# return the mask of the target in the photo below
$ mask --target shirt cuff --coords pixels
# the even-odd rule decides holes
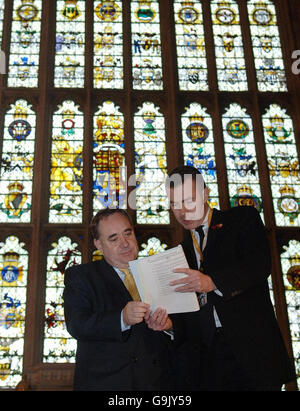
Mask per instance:
[[[130,329],[131,327],[131,325],[125,325],[123,318],[123,309],[121,312],[121,330],[122,332]]]

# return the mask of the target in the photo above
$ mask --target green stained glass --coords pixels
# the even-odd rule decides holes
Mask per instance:
[[[65,237],[60,237],[57,242],[52,243],[47,258],[46,294],[45,301],[45,316],[44,335],[43,362],[56,363],[66,363],[75,361],[76,341],[69,334],[66,329],[64,314],[63,296],[64,284],[64,274],[66,269],[71,266],[81,263],[81,255],[77,248],[77,244],[72,242],[71,238]]]
[[[218,81],[218,87],[220,91],[244,91],[248,89],[242,37],[239,15],[239,11],[237,3],[235,0],[220,1],[215,0],[211,2],[211,8],[215,46],[216,61]]]
[[[134,117],[135,164],[136,180],[136,188],[135,193],[136,197],[137,219],[137,224],[169,224],[169,215],[165,185],[165,181],[167,170],[165,124],[164,118],[157,107],[151,102],[145,102],[138,110]],[[129,205],[132,206],[129,199]]]
[[[219,207],[216,164],[215,157],[212,120],[204,107],[197,103],[191,103],[189,107],[187,107],[181,117],[182,138],[183,144],[184,163],[197,168],[203,176],[205,182],[208,186],[210,191],[209,200],[211,207]]]
[[[28,253],[24,248],[24,243],[19,242],[18,238],[14,236],[8,236],[4,242],[0,242],[0,271],[1,275],[0,280],[0,388],[14,388],[19,382],[22,377],[24,341],[26,305],[26,294],[28,261]]]
[[[252,121],[251,117],[247,113],[245,109],[233,102],[225,112],[222,119],[225,150],[229,191],[231,206],[254,206],[260,212],[263,218],[261,195],[254,139]]]
[[[250,0],[247,4],[253,48],[257,78],[258,90],[263,92],[267,92],[271,91],[276,92],[283,91],[287,91],[286,80],[283,60],[275,6],[271,0]]]
[[[207,68],[203,20],[202,7],[201,2],[189,1],[191,2],[181,1],[174,1],[174,13],[176,37],[177,61],[178,68],[179,86],[180,90],[208,90],[207,73]]]
[[[281,255],[281,262],[283,278],[289,321],[293,351],[298,384],[298,389],[300,389],[300,320],[299,316],[300,296],[299,292],[300,290],[300,243],[296,240],[290,240],[287,246],[284,246],[285,251]]]
[[[117,207],[122,208],[126,207],[126,185],[124,137],[124,118],[118,107],[112,101],[105,101],[94,116],[94,131],[93,154],[94,158],[93,179],[93,189],[94,195],[93,204],[94,214],[100,209],[108,207]]]
[[[287,114],[285,109],[276,104],[271,104],[262,118],[265,139],[266,151],[267,155],[275,215],[275,221],[278,226],[300,226],[300,176],[299,163],[292,120]]]
[[[167,244],[161,242],[161,240],[155,237],[150,237],[146,242],[141,244],[141,249],[138,255],[139,258],[146,257],[161,253],[162,252],[167,248]]]
[[[85,49],[85,1],[81,0],[60,0],[56,2],[56,39],[55,60],[54,83],[55,87],[74,88],[80,88],[84,87]]]
[[[107,1],[103,2],[96,0],[94,3],[94,87],[96,88],[123,89],[123,22],[122,1]]]
[[[163,90],[163,85],[162,63],[161,50],[160,22],[159,9],[159,3],[157,0],[153,1],[140,1],[131,1],[131,21],[132,43],[132,66],[133,88],[143,90]]]
[[[4,131],[2,153],[2,157],[0,160],[0,218],[1,222],[11,223],[22,222],[29,223],[31,218],[32,186],[34,160],[35,142],[35,131],[36,117],[29,104],[24,100],[17,100],[16,103],[11,105],[11,109],[6,112],[4,123]]]
[[[82,155],[84,134],[84,118],[82,113],[78,108],[73,101],[64,101],[53,116],[51,163],[50,186],[50,200],[49,223],[82,223],[82,190],[83,168],[83,159]]]
[[[24,87],[31,88],[38,87],[39,62],[40,44],[41,18],[42,10],[42,0],[13,0],[13,14],[9,63],[8,76],[8,87]]]

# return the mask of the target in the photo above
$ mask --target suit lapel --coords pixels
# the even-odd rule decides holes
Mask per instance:
[[[98,269],[104,279],[105,283],[109,286],[112,291],[119,295],[120,299],[122,298],[127,301],[132,299],[132,298],[124,284],[118,274],[111,265],[107,263],[105,259],[104,258],[100,261],[99,262]]]
[[[208,234],[206,246],[203,252],[204,263],[205,262],[209,253],[209,250],[214,248],[215,243],[218,237],[218,235],[219,229],[215,226],[222,223],[222,212],[216,209],[213,209],[213,213],[210,225],[208,232]]]
[[[182,245],[190,268],[193,269],[197,270],[198,268],[197,259],[195,254],[194,247],[192,239],[190,232],[186,232],[186,237]]]

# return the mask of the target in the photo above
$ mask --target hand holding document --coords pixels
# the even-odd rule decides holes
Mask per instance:
[[[190,312],[199,310],[199,304],[195,292],[180,293],[173,291],[177,286],[170,286],[170,282],[182,278],[184,273],[173,273],[174,268],[189,268],[181,244],[162,253],[129,262],[129,266],[134,278],[140,295],[143,302],[150,304],[150,308],[153,313],[159,307],[166,309],[169,314],[176,313]]]

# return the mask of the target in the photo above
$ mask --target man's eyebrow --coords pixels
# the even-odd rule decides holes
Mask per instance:
[[[115,233],[111,234],[108,238],[108,240],[115,239],[113,238],[117,237],[117,233]]]

